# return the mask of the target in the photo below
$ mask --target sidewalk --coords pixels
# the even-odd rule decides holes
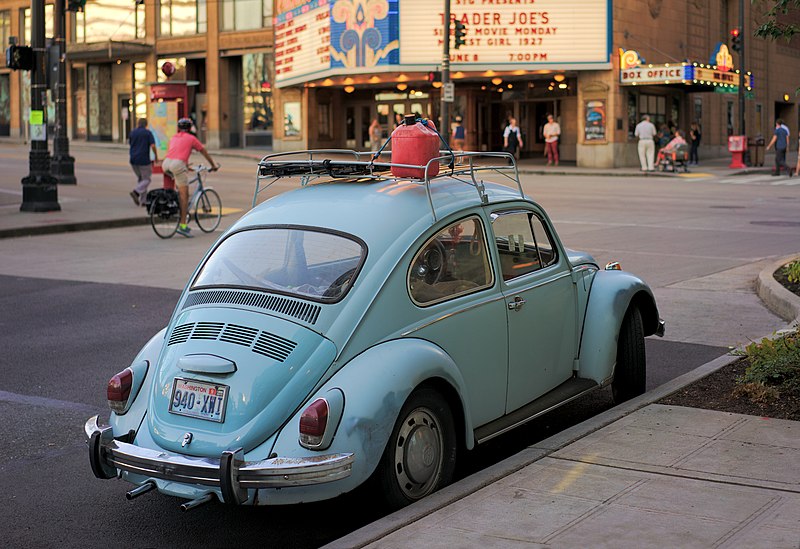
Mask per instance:
[[[82,173],[77,186],[58,186],[58,192],[61,211],[44,213],[20,213],[17,206],[21,203],[21,190],[20,177],[0,177],[0,238],[108,228],[146,224],[148,220],[144,211],[135,209],[127,195],[130,185],[131,173],[124,161],[115,161],[108,164],[108,177],[102,177],[102,170],[93,170],[94,176],[87,179]],[[698,178],[727,176],[739,174],[768,171],[768,167],[743,170],[732,170],[727,167],[729,159],[725,158],[712,160],[693,168],[688,174],[661,173],[644,174],[637,168],[583,168],[566,164],[555,167],[547,167],[543,159],[524,159],[518,164],[520,173],[526,175],[557,175],[603,177],[687,177]],[[70,144],[72,156],[107,151],[127,156],[128,145],[113,143],[94,143],[75,141]],[[210,151],[215,158],[233,158],[253,161],[253,178],[255,175],[255,163],[265,155],[265,151],[258,149],[223,149]],[[27,158],[28,145],[16,143],[0,142],[0,158],[5,153]],[[114,173],[119,173],[123,182],[109,181]],[[160,176],[154,176],[154,187],[160,180]],[[248,207],[243,203],[236,208]]]

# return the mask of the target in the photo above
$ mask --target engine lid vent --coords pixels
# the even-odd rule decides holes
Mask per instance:
[[[296,347],[297,343],[288,339],[266,331],[261,331],[255,328],[233,324],[205,322],[183,324],[175,327],[168,341],[168,346],[187,342],[189,340],[215,340],[247,347],[253,352],[273,359],[280,362],[284,362]]]
[[[191,292],[187,297],[184,306],[186,308],[198,305],[211,304],[227,304],[251,306],[279,313],[296,318],[311,325],[315,324],[321,311],[321,306],[296,299],[269,294],[237,290],[208,290]]]

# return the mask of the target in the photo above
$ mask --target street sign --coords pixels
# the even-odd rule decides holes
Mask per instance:
[[[453,82],[448,82],[443,85],[442,92],[442,100],[445,102],[452,103],[455,99],[455,87]]]
[[[46,132],[46,124],[30,124],[30,137],[31,141],[47,141]]]

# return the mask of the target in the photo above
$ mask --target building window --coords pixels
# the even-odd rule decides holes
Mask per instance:
[[[8,45],[8,41],[11,34],[11,13],[9,10],[0,11],[0,47],[4,50]],[[4,65],[4,56],[1,61]]]
[[[242,55],[244,102],[244,109],[243,113],[246,124],[246,131],[253,132],[271,132],[273,127],[273,110],[272,91],[273,57],[271,53],[256,53]]]
[[[201,34],[207,33],[206,0],[161,0],[160,9],[160,36],[177,36]]]
[[[726,116],[727,124],[727,135],[729,136],[733,135],[734,131],[734,107],[733,102],[729,101],[727,103],[727,112]]]
[[[756,117],[756,135],[763,135],[763,131],[764,126],[763,121],[763,109],[762,104],[758,103],[755,107]]]
[[[31,44],[31,12],[30,8],[21,9],[21,25],[22,35],[24,38],[24,44]],[[54,6],[51,4],[45,4],[45,36],[50,37],[54,35]],[[7,43],[7,38],[3,45],[3,49]]]
[[[267,27],[271,27],[272,13],[272,0],[221,0],[221,16],[220,29],[224,31],[247,30]]]
[[[332,138],[331,129],[331,105],[328,103],[322,103],[318,105],[318,127],[319,137],[323,138]]]
[[[635,134],[634,134],[636,126],[639,122],[637,114],[637,96],[633,93],[629,93],[628,95],[627,116],[628,114],[628,139],[635,139]]]
[[[74,24],[73,41],[77,43],[95,43],[113,40],[118,41],[143,39],[145,35],[145,4],[128,0],[88,0],[83,12],[74,13]],[[52,16],[47,18],[52,21]]]
[[[694,117],[693,121],[700,125],[702,124],[703,105],[703,101],[701,97],[694,97]]]
[[[633,139],[633,133],[638,122],[644,115],[649,115],[651,122],[658,128],[667,123],[666,97],[646,94],[640,94],[638,97],[638,114],[633,110],[637,100],[635,95],[629,96],[629,138]],[[633,114],[633,118],[631,120],[631,114]]]

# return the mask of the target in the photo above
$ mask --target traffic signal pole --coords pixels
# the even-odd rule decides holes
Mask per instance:
[[[739,125],[740,135],[746,136],[745,119],[745,97],[744,93],[746,80],[745,65],[745,51],[746,45],[745,34],[745,17],[744,12],[745,8],[745,4],[744,0],[739,0],[739,26],[740,30],[739,73],[738,101],[739,107]]]
[[[74,158],[69,155],[69,141],[67,133],[66,53],[65,27],[66,13],[65,0],[55,0],[55,29],[54,46],[57,50],[58,56],[58,76],[54,91],[55,99],[55,133],[53,143],[53,157],[51,163],[51,172],[59,184],[66,184],[73,185],[77,183],[74,173]]]
[[[31,147],[29,155],[29,174],[21,180],[23,195],[20,211],[39,212],[57,211],[61,209],[58,201],[56,180],[50,173],[50,161],[44,116],[44,110],[46,95],[46,78],[45,17],[44,0],[31,0],[31,42],[34,58],[34,66],[31,72],[31,98],[30,107]]]
[[[450,137],[449,122],[449,103],[445,101],[445,89],[450,82],[450,38],[451,16],[451,7],[450,0],[444,0],[443,34],[443,53],[441,70],[442,78],[441,99],[440,116],[440,133],[448,144]]]

